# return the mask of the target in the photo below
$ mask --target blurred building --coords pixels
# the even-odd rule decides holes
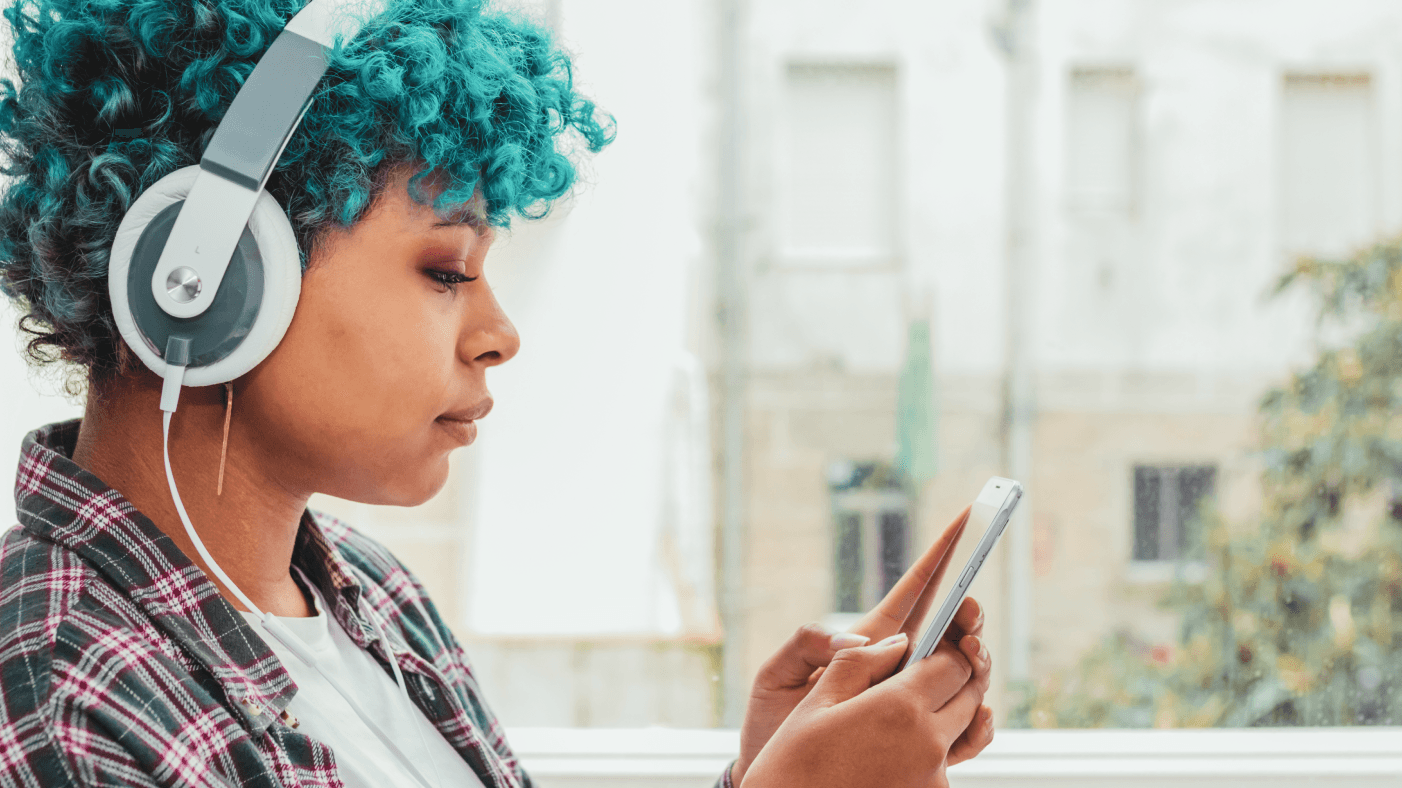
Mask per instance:
[[[1008,280],[1010,203],[1026,196],[1031,264],[1022,283],[1033,405],[1026,547],[1030,584],[1013,578],[1014,540],[1000,546],[1002,565],[981,575],[972,593],[989,604],[989,637],[1002,680],[1040,676],[1071,665],[1082,651],[1119,626],[1169,641],[1175,628],[1152,604],[1175,572],[1195,573],[1190,518],[1199,499],[1214,494],[1227,514],[1249,521],[1256,499],[1254,407],[1261,393],[1307,351],[1308,305],[1266,295],[1297,253],[1339,254],[1400,227],[1402,197],[1402,7],[1386,2],[1192,2],[1149,0],[918,3],[895,0],[861,7],[808,0],[756,0],[748,4],[747,103],[749,366],[746,466],[746,661],[754,668],[799,624],[842,608],[845,590],[863,585],[874,595],[888,583],[850,579],[881,570],[880,561],[842,561],[839,545],[863,543],[884,556],[918,554],[992,473],[1009,474],[1005,388],[1016,282]],[[898,385],[908,326],[923,319],[932,325],[939,472],[908,505],[910,534],[902,533],[899,495],[869,501],[865,517],[849,515],[849,468],[893,459]],[[1009,93],[1007,39],[1020,11],[1031,29],[1031,86]],[[1020,104],[1030,119],[1024,171],[1011,173],[1010,108]],[[1031,625],[1024,636],[1007,629],[1020,612]],[[879,533],[850,536],[855,523]]]

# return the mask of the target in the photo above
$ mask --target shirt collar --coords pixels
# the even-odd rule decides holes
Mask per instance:
[[[47,425],[31,432],[23,439],[15,489],[17,516],[22,529],[78,553],[128,597],[220,682],[247,727],[260,736],[296,694],[296,685],[258,632],[223,598],[207,575],[166,535],[119,493],[71,460],[81,424],[81,418]],[[315,583],[332,608],[330,612],[363,649],[376,637],[361,613],[362,588],[351,566],[334,549],[311,511],[304,508],[291,560]]]

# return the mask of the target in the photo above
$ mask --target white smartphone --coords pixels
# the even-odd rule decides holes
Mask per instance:
[[[1022,497],[1023,487],[1018,481],[1001,477],[992,477],[986,483],[971,508],[966,530],[982,528],[983,534],[962,572],[922,636],[901,667],[902,671],[933,653],[950,625],[970,586],[994,546],[1004,531],[1013,511]]]

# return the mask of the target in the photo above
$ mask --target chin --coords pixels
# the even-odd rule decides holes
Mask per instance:
[[[432,462],[415,474],[404,474],[402,468],[394,486],[380,488],[381,495],[386,499],[375,502],[380,504],[407,507],[421,506],[439,494],[447,484],[449,473],[449,466],[446,455]]]

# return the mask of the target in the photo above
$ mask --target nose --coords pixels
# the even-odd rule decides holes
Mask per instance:
[[[460,357],[464,363],[474,363],[484,366],[497,366],[516,356],[520,346],[519,334],[488,286],[483,297],[473,310],[474,314],[465,328],[460,348]]]

